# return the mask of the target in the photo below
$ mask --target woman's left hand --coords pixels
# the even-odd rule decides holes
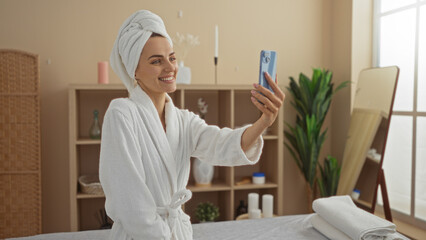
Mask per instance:
[[[285,98],[285,95],[278,86],[277,81],[277,76],[275,76],[275,83],[272,79],[270,75],[266,72],[264,72],[265,77],[274,92],[273,93],[268,89],[258,84],[253,84],[255,90],[251,91],[252,95],[251,99],[254,105],[263,113],[259,120],[260,120],[265,127],[268,127],[272,125],[278,115],[279,110],[283,103]]]

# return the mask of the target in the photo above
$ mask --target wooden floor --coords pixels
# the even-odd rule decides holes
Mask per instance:
[[[394,223],[397,227],[397,231],[413,239],[424,240],[426,240],[426,230],[422,229],[404,222],[398,220],[394,218],[393,221]],[[380,217],[385,218],[383,214],[378,211],[374,214]]]

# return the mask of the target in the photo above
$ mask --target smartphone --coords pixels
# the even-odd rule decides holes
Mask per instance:
[[[259,80],[259,84],[273,92],[273,91],[264,75],[264,72],[268,72],[272,79],[275,80],[276,72],[276,65],[277,55],[275,51],[266,50],[262,50],[260,54],[260,63]]]

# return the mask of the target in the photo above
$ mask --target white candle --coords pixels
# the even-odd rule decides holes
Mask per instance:
[[[218,31],[218,25],[215,25],[215,57],[218,57],[218,39],[219,41],[218,34],[219,34]]]
[[[248,196],[248,212],[250,212],[250,210],[254,209],[258,209],[259,207],[259,195],[256,193],[249,193]]]
[[[260,219],[261,217],[261,210],[259,209],[253,209],[249,211],[249,219]]]
[[[273,217],[273,195],[268,194],[264,194],[262,197],[262,206],[263,216],[264,218],[268,218]]]

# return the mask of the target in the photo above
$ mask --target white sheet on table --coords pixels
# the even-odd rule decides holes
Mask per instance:
[[[193,224],[194,236],[194,240],[215,240],[219,239],[224,240],[273,240],[277,239],[306,240],[327,240],[327,238],[318,231],[314,229],[310,221],[313,214],[308,215],[298,215],[284,216],[272,218],[235,221],[227,221],[211,223]],[[108,238],[110,230],[95,230],[91,231],[86,231],[66,233],[54,233],[14,239],[12,240],[59,240],[103,240]]]
[[[281,239],[302,240],[327,240],[327,238],[313,228],[309,220],[312,215],[291,215],[272,218],[243,220],[230,222],[219,222],[211,223],[193,224],[194,236],[194,240],[215,240],[219,239],[224,240],[275,240]]]
[[[284,239],[299,240],[326,240],[328,239],[313,228],[309,220],[312,215],[292,215],[273,218],[233,221],[227,221],[211,223],[193,224],[194,235],[194,240],[265,240]],[[31,237],[17,238],[12,240],[79,240],[83,239],[92,240],[103,240],[108,238],[110,230],[97,230],[93,231],[85,231],[69,233],[62,233],[44,234]]]

